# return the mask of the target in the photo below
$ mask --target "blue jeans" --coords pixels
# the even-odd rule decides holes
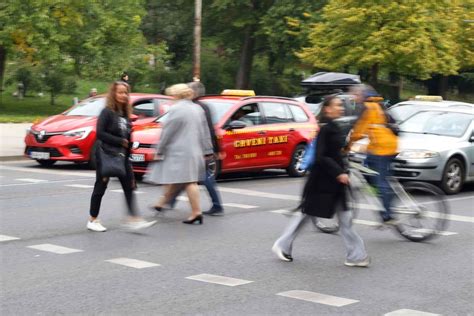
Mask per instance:
[[[391,168],[391,163],[395,156],[390,155],[388,156],[381,156],[368,154],[367,161],[368,167],[379,173],[375,178],[375,184],[377,188],[383,204],[385,211],[381,211],[381,216],[384,221],[392,219],[392,214],[390,206],[394,195],[394,193],[386,178],[392,175]]]
[[[207,169],[206,172],[206,176],[203,182],[207,190],[212,201],[212,209],[215,209],[222,210],[222,206],[221,204],[220,197],[216,189],[216,183],[214,178],[211,174],[209,169]],[[182,188],[181,190],[177,192],[175,196],[173,197],[169,203],[170,207],[173,208],[176,202],[176,199],[183,190]]]

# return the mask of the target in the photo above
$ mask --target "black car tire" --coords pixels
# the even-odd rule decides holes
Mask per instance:
[[[49,167],[55,164],[56,162],[56,160],[35,160],[43,167]]]
[[[464,163],[457,158],[450,158],[445,167],[443,172],[443,176],[440,185],[441,189],[447,194],[455,194],[459,192],[462,188],[464,183],[465,171]]]
[[[88,163],[88,167],[93,170],[95,170],[97,166],[96,158],[97,142],[95,142],[92,147],[91,150],[89,159]]]
[[[302,162],[302,160],[306,150],[306,145],[304,144],[300,144],[298,145],[297,145],[292,155],[292,158],[289,166],[287,169],[288,174],[293,177],[301,177],[305,175],[307,171],[299,169],[299,167]]]

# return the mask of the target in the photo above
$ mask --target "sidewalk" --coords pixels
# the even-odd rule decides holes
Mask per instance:
[[[23,158],[23,152],[25,147],[24,142],[24,138],[26,134],[26,129],[32,125],[32,123],[5,123],[0,125],[0,160],[10,160],[19,159]]]

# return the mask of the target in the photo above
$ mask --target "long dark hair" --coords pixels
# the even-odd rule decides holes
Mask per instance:
[[[337,98],[338,98],[337,95],[330,95],[325,97],[323,102],[321,106],[321,109],[317,117],[318,121],[323,121],[327,120],[327,118],[325,112],[325,108],[331,105],[333,101]]]
[[[116,81],[110,86],[109,91],[106,98],[106,107],[119,114],[125,116],[123,117],[129,118],[132,113],[132,110],[130,105],[128,101],[127,104],[121,104],[117,102],[115,97],[117,88],[120,85],[125,86],[127,89],[127,94],[129,97],[130,90],[130,86],[126,83],[122,81]]]

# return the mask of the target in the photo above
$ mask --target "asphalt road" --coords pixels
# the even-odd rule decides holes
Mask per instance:
[[[125,213],[124,199],[118,181],[112,181],[104,198],[100,218],[109,231],[96,234],[85,229],[95,172],[78,165],[62,164],[46,169],[38,167],[33,161],[0,163],[0,195],[1,315],[95,314],[120,315],[155,314],[174,315],[419,315],[423,313],[450,315],[474,315],[473,243],[474,239],[474,186],[470,185],[460,194],[448,198],[453,216],[446,230],[450,233],[425,243],[408,242],[389,230],[376,230],[372,226],[356,224],[356,228],[364,240],[372,260],[370,268],[350,268],[344,266],[344,249],[340,236],[319,233],[310,225],[299,235],[294,245],[294,263],[280,262],[269,249],[288,222],[288,217],[271,211],[290,209],[296,205],[304,179],[290,178],[278,171],[227,176],[218,183],[226,208],[224,217],[206,217],[203,225],[188,226],[180,222],[190,214],[186,201],[179,201],[176,209],[158,217],[158,224],[141,234],[131,234],[119,229]],[[142,215],[151,219],[154,214],[148,208],[161,194],[161,187],[140,183],[137,197]],[[359,219],[376,221],[373,211],[359,213]],[[202,209],[209,208],[209,199],[202,189]]]

